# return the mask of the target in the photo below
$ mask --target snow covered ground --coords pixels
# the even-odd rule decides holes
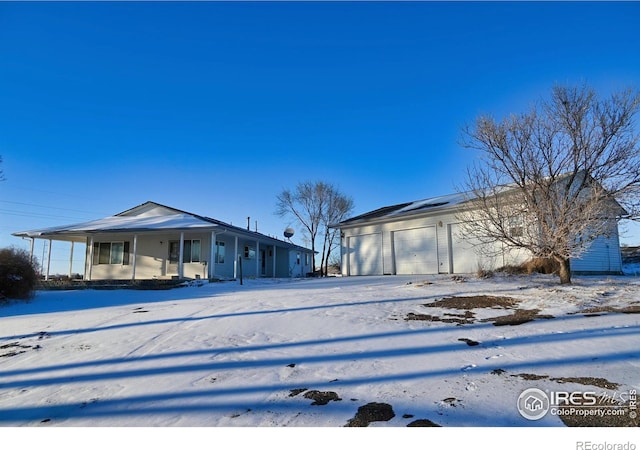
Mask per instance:
[[[243,286],[236,282],[213,283],[164,291],[92,290],[38,292],[33,301],[0,306],[0,427],[20,427],[343,427],[355,418],[359,408],[371,403],[390,405],[394,417],[370,423],[369,427],[402,427],[429,422],[446,427],[565,427],[559,416],[550,414],[537,421],[525,419],[517,410],[518,396],[532,386],[547,391],[594,391],[618,398],[640,387],[640,314],[630,314],[640,308],[640,277],[576,277],[572,286],[559,286],[556,278],[545,276],[501,276],[484,280],[443,275],[406,277],[362,277],[292,280],[246,280]],[[480,295],[511,297],[517,303],[510,307],[432,306],[443,298]],[[530,322],[497,326],[496,318],[535,311]],[[588,384],[590,379],[609,382],[605,387]]]

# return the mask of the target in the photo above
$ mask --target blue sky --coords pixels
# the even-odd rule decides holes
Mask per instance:
[[[476,152],[459,147],[460,128],[484,112],[499,117],[526,109],[533,102],[547,95],[554,84],[589,84],[602,93],[627,87],[640,88],[639,2],[551,2],[388,2],[1,2],[0,7],[0,153],[6,180],[0,183],[0,246],[28,246],[10,232],[77,222],[117,213],[149,200],[244,226],[248,215],[264,234],[281,236],[284,228],[294,223],[274,216],[276,194],[304,180],[330,181],[355,200],[355,214],[388,205],[455,192]],[[621,241],[640,246],[640,233],[632,229]],[[64,253],[53,257],[65,272]]]

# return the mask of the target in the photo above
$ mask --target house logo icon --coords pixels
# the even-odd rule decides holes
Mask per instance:
[[[518,398],[517,407],[520,414],[525,418],[529,420],[538,420],[545,416],[548,412],[550,407],[550,401],[548,395],[542,390],[535,388],[529,388],[522,392]]]

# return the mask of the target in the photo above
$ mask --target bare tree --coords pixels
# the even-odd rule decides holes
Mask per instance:
[[[316,248],[316,242],[319,237],[323,237],[323,248],[321,256],[321,273],[326,273],[326,269],[322,269],[328,261],[331,251],[335,246],[335,236],[336,230],[329,229],[329,225],[343,220],[353,209],[353,201],[341,193],[331,184],[319,181],[313,182],[308,181],[299,183],[293,191],[285,189],[277,196],[276,213],[279,217],[292,216],[302,225],[304,233],[309,240],[314,255],[312,266],[314,274],[316,270],[315,256]]]
[[[353,211],[354,203],[352,199],[338,191],[335,187],[329,186],[327,193],[327,197],[326,208],[322,216],[322,224],[324,236],[321,263],[321,275],[327,276],[330,263],[330,256],[333,250],[338,246],[340,228],[331,228],[331,226],[343,221]]]
[[[639,137],[634,128],[634,118],[640,107],[640,94],[631,90],[617,92],[606,98],[600,98],[590,87],[567,87],[555,86],[550,99],[533,106],[528,112],[506,118],[499,122],[487,116],[478,117],[474,125],[463,130],[463,146],[482,151],[481,161],[470,167],[464,188],[469,194],[469,207],[460,214],[462,232],[488,248],[525,249],[534,257],[554,259],[559,265],[560,283],[571,283],[570,258],[579,258],[598,236],[605,236],[614,231],[619,217],[637,217],[640,210],[640,156]]]

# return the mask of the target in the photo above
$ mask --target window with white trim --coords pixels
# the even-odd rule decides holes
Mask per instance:
[[[93,265],[129,265],[129,242],[123,241],[117,241],[115,242],[94,242],[93,251]]]
[[[244,249],[244,258],[247,259],[253,259],[256,257],[256,253],[255,248],[249,246],[245,246]]]
[[[216,264],[224,264],[225,260],[225,243],[221,241],[216,241],[215,260]]]
[[[196,263],[201,261],[201,240],[197,239],[192,240],[184,240],[183,257],[183,263]],[[180,245],[180,241],[169,241],[169,264],[177,264],[179,260]]]

